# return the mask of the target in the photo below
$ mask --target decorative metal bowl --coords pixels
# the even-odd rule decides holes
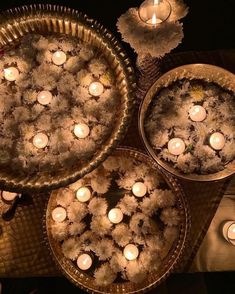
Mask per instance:
[[[135,284],[131,282],[114,283],[105,287],[97,286],[93,277],[81,271],[68,259],[63,254],[60,244],[52,237],[51,227],[53,223],[51,215],[52,211],[56,206],[56,199],[58,191],[53,191],[49,199],[45,214],[44,223],[45,240],[57,265],[64,275],[74,284],[90,293],[126,293],[124,294],[133,293],[145,293],[158,285],[169,276],[180,262],[189,237],[190,227],[190,219],[187,202],[183,191],[177,181],[173,177],[162,172],[162,171],[153,159],[145,154],[129,147],[124,147],[122,148],[117,148],[112,155],[121,155],[128,158],[132,157],[147,164],[163,177],[163,179],[171,190],[172,189],[177,198],[177,204],[182,220],[181,222],[179,236],[161,266],[158,272],[149,274],[145,280],[139,284]]]
[[[88,158],[85,164],[76,165],[76,169],[67,170],[63,169],[53,171],[53,173],[39,172],[34,176],[20,176],[12,167],[0,169],[0,185],[2,189],[12,191],[29,191],[33,192],[53,189],[68,185],[91,171],[107,158],[107,157],[124,136],[131,117],[134,101],[134,97],[135,81],[133,69],[127,56],[117,40],[109,31],[96,21],[81,13],[73,9],[52,5],[33,5],[9,10],[0,14],[0,50],[6,50],[19,43],[22,37],[28,33],[51,34],[63,34],[79,38],[100,49],[108,61],[111,67],[114,71],[118,89],[121,96],[121,100],[117,122],[111,134],[104,144],[97,150],[92,158]]]
[[[197,79],[217,84],[223,88],[231,91],[235,93],[235,75],[228,71],[222,68],[216,66],[205,64],[191,64],[178,67],[166,73],[157,80],[152,86],[149,90],[141,104],[139,111],[139,129],[141,137],[148,152],[158,165],[173,175],[179,178],[186,180],[199,181],[203,182],[221,180],[234,174],[235,172],[235,160],[227,164],[224,170],[215,173],[209,174],[185,174],[176,169],[170,164],[163,160],[159,158],[154,150],[151,145],[146,135],[144,125],[146,114],[151,103],[156,96],[161,90],[162,88],[167,87],[178,80],[185,79],[185,78],[190,80]]]

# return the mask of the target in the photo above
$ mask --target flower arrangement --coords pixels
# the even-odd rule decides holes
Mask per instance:
[[[76,262],[83,253],[93,257],[93,264],[87,273],[93,276],[97,285],[106,286],[120,279],[124,281],[128,280],[134,283],[140,283],[151,272],[157,271],[179,236],[179,229],[181,217],[177,204],[177,198],[171,190],[167,189],[165,183],[159,174],[147,164],[133,158],[127,158],[121,155],[115,155],[109,157],[103,164],[82,179],[64,189],[60,189],[56,195],[56,201],[52,215],[51,231],[54,238],[60,245],[63,254],[77,266]],[[53,218],[53,213],[58,208],[63,208],[67,215],[60,221]],[[119,210],[122,217],[117,221],[110,214],[114,207]],[[133,253],[125,251],[128,246],[133,246],[138,252],[135,258],[127,257]],[[113,185],[119,190],[118,197],[114,200],[110,195]],[[81,197],[81,190],[85,187],[86,194],[86,202]],[[144,189],[143,194],[138,190],[139,186]],[[100,186],[103,186],[101,191]]]
[[[110,67],[108,62],[98,49],[75,38],[64,36],[45,36],[30,34],[22,38],[21,42],[16,48],[5,52],[0,61],[0,119],[2,126],[0,137],[0,166],[9,166],[24,174],[33,174],[39,171],[52,171],[56,169],[69,168],[92,157],[95,152],[108,137],[112,131],[115,121],[117,106],[120,102],[120,96],[117,89],[113,71]],[[82,138],[76,136],[74,127],[78,124],[85,124],[89,129],[87,136]],[[43,146],[35,145],[34,138],[37,134],[47,135],[47,142]],[[90,84],[98,82],[102,90],[97,92],[96,88],[90,91]],[[41,93],[46,93],[49,100],[45,103],[39,99]],[[11,76],[12,67],[15,74],[15,78]],[[44,94],[41,99],[46,99]]]
[[[234,160],[235,156],[234,142],[235,130],[234,116],[235,106],[234,94],[226,90],[215,84],[198,80],[190,80],[184,79],[173,83],[168,87],[161,90],[152,104],[149,109],[145,121],[145,128],[148,139],[159,158],[171,164],[185,174],[190,174],[194,173],[201,174],[208,174],[217,172],[223,170],[228,163]],[[168,143],[171,139],[177,137],[184,141],[185,149],[181,154],[175,155],[170,152]],[[190,110],[199,105],[203,111],[203,116],[201,120],[197,121],[191,117]],[[211,143],[211,137],[216,131],[222,138],[223,144],[219,147]],[[159,193],[158,200],[164,206],[164,200]]]

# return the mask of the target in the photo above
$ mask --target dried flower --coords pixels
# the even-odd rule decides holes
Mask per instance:
[[[126,194],[119,202],[117,205],[122,211],[125,214],[130,216],[131,215],[135,212],[138,206],[138,203],[135,197],[130,195]]]
[[[103,236],[110,233],[112,226],[111,222],[109,220],[106,216],[95,216],[97,217],[93,217],[90,226],[92,231],[96,233],[97,235],[102,236]]]
[[[107,211],[108,205],[106,200],[102,198],[101,198],[96,197],[92,198],[88,205],[89,211],[92,215],[98,216],[101,215],[105,215]]]

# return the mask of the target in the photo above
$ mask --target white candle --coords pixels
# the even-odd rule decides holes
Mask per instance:
[[[89,269],[92,265],[92,259],[90,255],[85,253],[83,254],[82,254],[78,257],[77,261],[77,265],[81,270],[85,271]]]
[[[42,149],[46,147],[48,143],[49,139],[48,139],[47,135],[46,135],[43,133],[39,133],[35,135],[33,139],[33,145],[39,149]]]
[[[62,51],[56,51],[52,56],[52,60],[54,64],[60,66],[58,65],[62,65],[66,62],[67,58],[66,54]]]
[[[170,153],[177,156],[181,154],[185,151],[185,144],[183,140],[179,138],[175,138],[171,139],[168,143],[168,149]]]
[[[139,16],[142,21],[155,27],[158,25],[156,24],[160,24],[162,23],[168,19],[170,15],[172,10],[171,6],[169,2],[165,0],[145,0],[141,5],[138,10]]]
[[[139,251],[137,247],[138,246],[136,246],[133,244],[129,244],[125,246],[124,251],[125,252],[123,252],[126,259],[130,261],[137,259],[138,255],[139,255]]]
[[[91,196],[91,192],[89,188],[85,187],[82,187],[78,189],[76,193],[76,198],[81,202],[86,202],[90,200]]]
[[[156,16],[155,12],[152,17],[153,18],[151,18],[146,21],[147,23],[156,26],[154,25],[158,24],[162,23],[162,20],[156,17]]]
[[[52,95],[50,91],[42,91],[38,94],[37,98],[38,102],[43,105],[47,105],[51,102],[52,98]]]
[[[226,240],[230,243],[234,245],[235,245],[235,221],[228,221],[224,223],[222,229],[223,235]]]
[[[215,150],[219,150],[223,149],[223,148],[225,144],[225,138],[223,134],[219,132],[217,132],[213,133],[210,137],[209,142],[211,147]]]
[[[2,198],[6,201],[12,201],[19,195],[16,193],[14,193],[6,191],[2,191]]]
[[[98,82],[92,82],[89,87],[89,93],[93,96],[100,96],[104,91],[104,87],[102,83]]]
[[[63,222],[66,218],[67,214],[65,209],[61,207],[59,207],[55,208],[52,212],[52,219],[56,222]]]
[[[108,217],[111,222],[115,224],[116,224],[120,223],[123,219],[123,215],[122,211],[118,208],[113,208],[115,209],[111,209],[108,214]]]
[[[13,67],[9,67],[9,68],[4,69],[4,76],[6,80],[10,81],[14,81],[18,79],[19,77],[19,70],[17,68]]]
[[[189,114],[190,118],[192,121],[199,122],[203,121],[206,117],[207,116],[205,108],[199,105],[196,105],[191,108],[190,107]]]
[[[141,182],[137,182],[132,186],[132,190],[133,194],[137,197],[141,197],[145,196],[147,192],[147,188],[145,184]]]
[[[89,127],[85,124],[81,124],[83,123],[79,124],[76,124],[74,128],[74,132],[75,136],[81,139],[84,139],[85,138],[89,135],[90,131]]]

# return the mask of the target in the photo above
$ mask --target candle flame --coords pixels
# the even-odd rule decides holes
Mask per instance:
[[[157,18],[155,12],[152,17],[152,24],[155,25],[157,24]]]
[[[159,4],[159,0],[154,0],[154,5],[158,5]]]

